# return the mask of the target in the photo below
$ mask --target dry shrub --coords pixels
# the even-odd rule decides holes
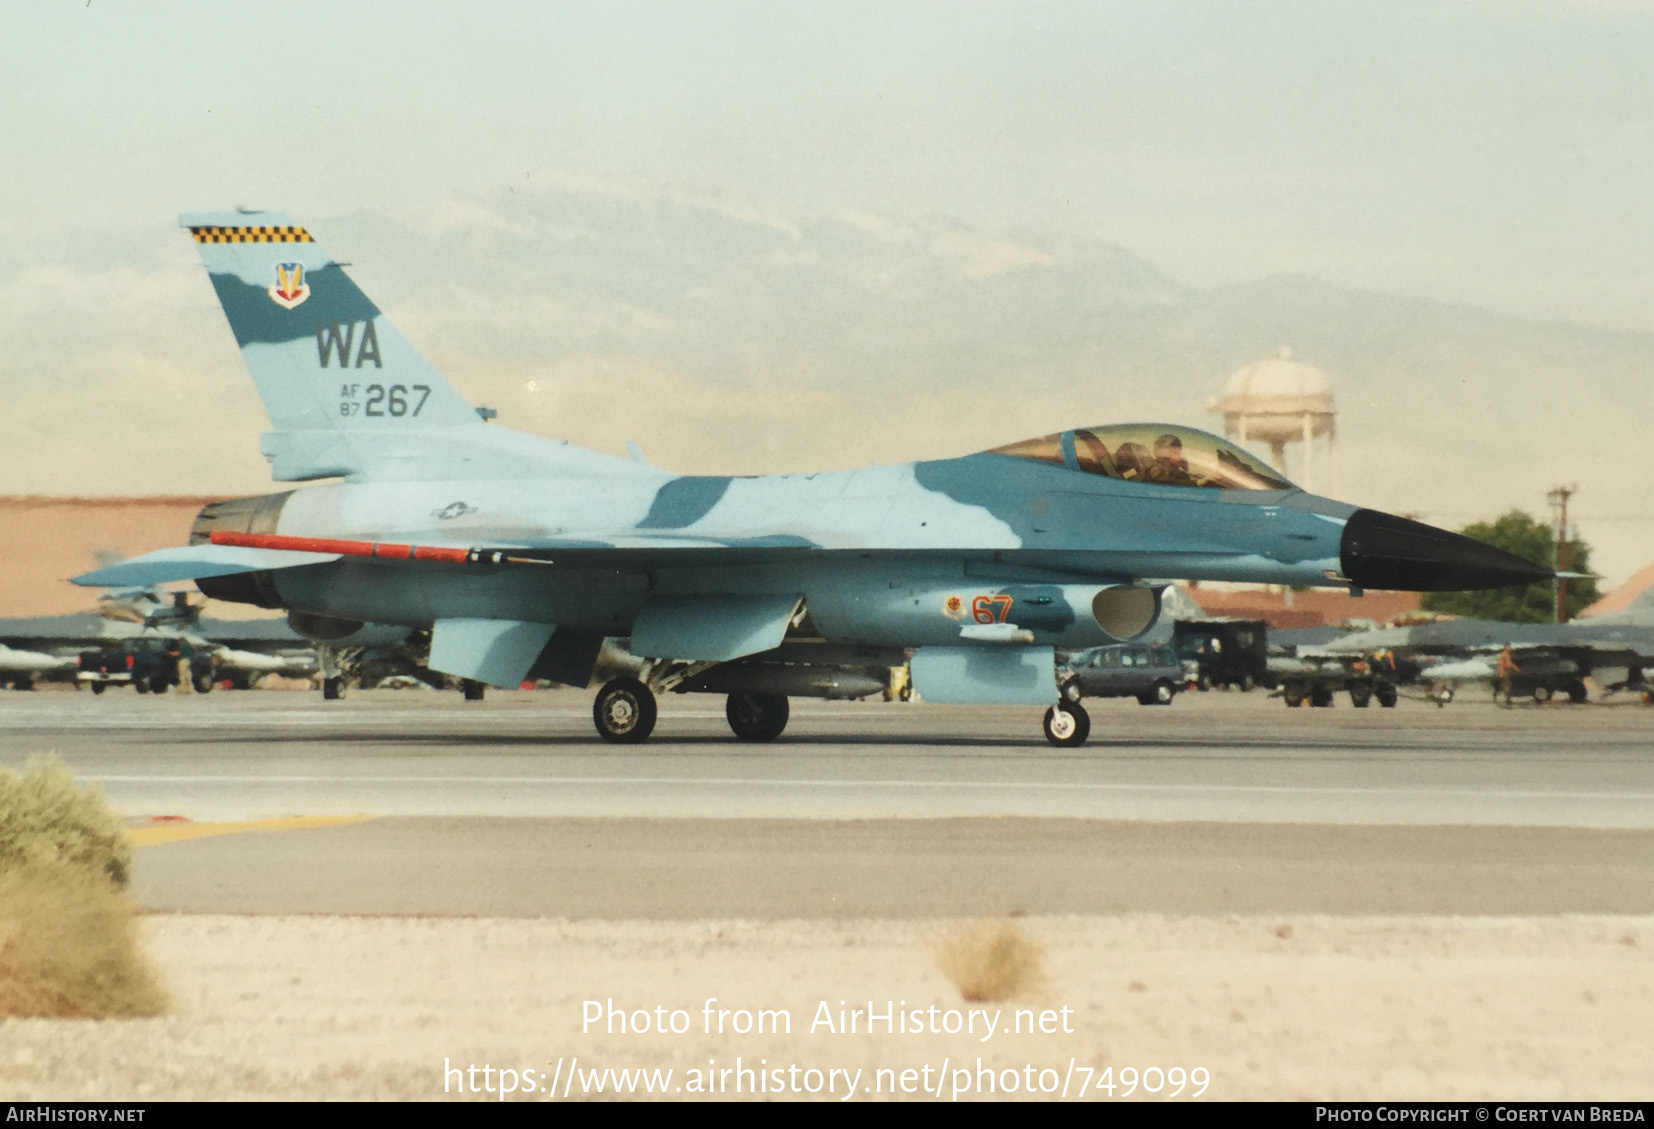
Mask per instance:
[[[968,1002],[987,1002],[1004,1001],[1029,995],[1044,985],[1040,947],[1025,936],[1012,921],[968,926],[938,942],[935,947],[938,964]]]
[[[33,868],[0,874],[0,1017],[110,1018],[157,1015],[165,1009],[166,999],[156,976],[140,951],[133,903],[106,883],[81,878],[68,871]]]
[[[97,789],[78,789],[68,768],[55,759],[36,757],[29,760],[22,775],[0,770],[0,873],[37,868],[62,868],[96,878],[101,877],[117,889],[124,889],[131,877],[132,848],[121,819],[108,808]]]
[[[134,905],[122,892],[131,873],[131,848],[121,822],[95,791],[77,789],[68,770],[57,762],[33,760],[21,775],[0,771],[0,1016],[90,1018],[154,1015],[165,1009],[165,996],[138,945]]]

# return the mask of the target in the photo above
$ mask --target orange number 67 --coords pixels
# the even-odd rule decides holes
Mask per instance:
[[[983,624],[1004,623],[1014,600],[1010,595],[1000,594],[998,595],[976,595],[972,601],[972,612],[975,622]]]

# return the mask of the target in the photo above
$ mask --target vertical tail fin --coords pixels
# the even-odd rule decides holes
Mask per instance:
[[[483,425],[472,407],[432,367],[302,227],[283,214],[267,212],[183,214],[179,222],[190,231],[273,426],[264,443],[277,479],[294,480],[360,473],[362,451],[380,449],[400,433]]]

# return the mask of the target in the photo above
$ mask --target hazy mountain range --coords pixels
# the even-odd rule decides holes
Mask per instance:
[[[854,213],[801,217],[749,202],[570,178],[550,188],[457,200],[412,216],[298,216],[465,395],[499,410],[502,424],[616,452],[634,438],[654,462],[684,472],[755,473],[948,456],[1078,424],[1164,418],[1221,431],[1205,407],[1235,369],[1285,346],[1331,376],[1337,397],[1342,497],[1455,526],[1517,506],[1541,515],[1551,485],[1578,483],[1574,512],[1604,574],[1622,576],[1653,558],[1654,335],[1525,320],[1475,308],[1340,289],[1305,277],[1277,277],[1215,290],[1189,289],[1122,248],[1082,237],[974,231],[956,223]],[[255,492],[268,481],[255,442],[264,420],[188,239],[161,222],[143,232],[47,232],[0,251],[0,375],[9,405],[0,420],[0,493]]]

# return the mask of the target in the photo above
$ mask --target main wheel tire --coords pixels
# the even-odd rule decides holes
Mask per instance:
[[[734,734],[743,741],[762,742],[772,741],[781,735],[787,724],[790,712],[788,699],[782,695],[759,693],[733,693],[728,696],[726,704],[726,717]]]
[[[338,700],[344,697],[344,679],[340,677],[329,677],[323,679],[322,688],[323,700]]]
[[[1057,746],[1071,747],[1083,744],[1089,735],[1090,721],[1087,711],[1077,704],[1065,703],[1048,709],[1044,717],[1044,731],[1048,741]]]
[[[479,681],[465,678],[462,682],[462,693],[465,701],[483,701],[485,694],[485,684]]]
[[[1153,705],[1170,705],[1175,695],[1175,689],[1169,682],[1163,680],[1156,682],[1151,688],[1136,696],[1139,703],[1146,706]]]
[[[594,701],[593,711],[594,723],[601,738],[612,743],[640,743],[649,736],[655,724],[657,713],[655,697],[647,686],[635,679],[624,677],[611,680],[600,689]]]

